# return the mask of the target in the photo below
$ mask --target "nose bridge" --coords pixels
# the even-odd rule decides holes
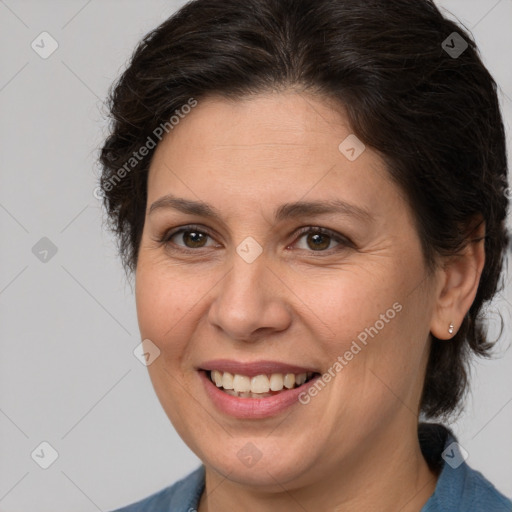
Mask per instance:
[[[271,268],[271,263],[263,252],[263,248],[253,239],[245,239],[234,251],[230,270],[219,285],[218,293],[210,309],[209,320],[224,331],[227,336],[236,339],[250,340],[254,338],[254,332],[274,329],[279,330],[285,328],[289,320],[289,315],[284,302],[284,297],[276,292],[276,287],[272,286],[271,281],[277,279]]]
[[[260,308],[267,299],[266,285],[268,278],[265,274],[270,272],[267,259],[263,254],[256,255],[254,245],[243,242],[237,248],[232,257],[232,263],[231,270],[226,277],[222,287],[222,295],[220,298],[231,311],[234,317],[239,316],[241,321],[244,317],[248,319]]]
[[[264,295],[264,284],[267,280],[266,273],[270,272],[268,265],[268,253],[264,251],[263,247],[253,236],[247,236],[235,247],[231,257],[231,270],[228,275],[223,291],[224,295],[233,295],[239,300],[259,302],[263,299],[262,294]]]
[[[244,305],[249,306],[249,304],[245,304],[247,301],[256,303],[261,302],[264,294],[265,272],[268,271],[267,264],[264,257],[259,257],[251,263],[245,262],[237,253],[233,258],[232,270],[229,274],[223,293],[227,298],[230,295],[237,299],[240,306]]]

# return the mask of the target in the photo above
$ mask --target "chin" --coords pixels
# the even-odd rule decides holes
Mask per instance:
[[[196,453],[206,467],[228,479],[239,484],[257,487],[261,490],[272,492],[282,491],[282,485],[290,484],[294,488],[293,481],[298,485],[307,472],[319,473],[314,469],[314,461],[307,447],[307,439],[304,440],[304,450],[293,446],[289,439],[284,442],[280,439],[265,439],[264,437],[242,438],[229,438],[228,446],[219,445],[214,452],[207,448]],[[308,453],[311,457],[305,458],[304,453]]]

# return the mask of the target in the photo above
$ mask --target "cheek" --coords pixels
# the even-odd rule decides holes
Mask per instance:
[[[389,269],[378,269],[373,272],[355,268],[336,271],[331,269],[322,275],[307,275],[296,277],[291,287],[298,300],[299,316],[317,326],[317,334],[330,346],[339,352],[349,348],[351,342],[359,336],[363,340],[370,335],[368,329],[375,333],[373,326],[377,323],[377,331],[389,330],[389,324],[397,322],[399,316],[400,300],[404,295],[405,284],[403,279]],[[386,275],[386,281],[376,279],[378,275]]]
[[[164,387],[180,389],[183,385],[182,380],[187,378],[184,373],[184,369],[190,369],[194,349],[194,345],[190,343],[203,318],[206,314],[205,303],[208,299],[208,292],[215,284],[213,273],[195,272],[183,265],[179,266],[153,261],[147,256],[141,258],[137,272],[135,295],[139,328],[142,339],[150,339],[160,350],[160,356],[148,369],[158,390],[164,381]],[[163,368],[167,369],[179,382],[169,381],[170,376]]]
[[[369,400],[386,392],[386,385],[405,391],[415,381],[424,357],[425,344],[428,336],[428,326],[424,319],[428,317],[427,305],[422,291],[409,284],[416,281],[400,272],[398,268],[378,273],[343,272],[338,280],[310,280],[296,281],[294,291],[301,297],[308,297],[307,305],[315,314],[308,312],[308,316],[318,327],[317,333],[330,374],[342,377],[334,380],[341,393],[355,393],[361,399]],[[386,276],[386,280],[378,279],[374,275]],[[314,282],[317,286],[311,287],[310,282]],[[385,383],[379,382],[379,376]]]
[[[186,378],[181,367],[183,359],[187,357],[187,342],[190,338],[188,330],[190,323],[184,320],[189,319],[190,309],[187,298],[191,294],[186,291],[192,286],[177,278],[175,279],[160,266],[141,257],[137,268],[135,294],[138,321],[141,338],[150,340],[160,349],[160,354],[147,368],[150,377],[157,396],[173,424],[180,424],[180,419],[177,411],[186,410],[187,405],[185,388],[187,389]]]
[[[193,291],[194,287],[192,283],[181,278],[170,275],[155,265],[141,264],[137,272],[135,293],[137,314],[141,335],[161,343],[172,335],[173,328],[182,321],[193,307],[194,302],[197,302],[197,298]]]
[[[345,404],[338,411],[336,415],[339,421],[346,420],[346,410],[356,421],[371,423],[377,428],[380,421],[391,418],[400,411],[404,412],[416,410],[424,378],[424,368],[428,354],[428,325],[422,325],[418,305],[409,297],[392,293],[387,296],[389,307],[366,307],[366,321],[359,321],[351,336],[341,337],[338,345],[331,350],[329,359],[333,361],[335,377],[332,390],[334,403]]]

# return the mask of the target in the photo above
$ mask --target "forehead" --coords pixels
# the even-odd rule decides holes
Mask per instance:
[[[271,154],[278,145],[287,146],[291,150],[288,156],[292,158],[299,152],[304,152],[315,149],[332,147],[333,140],[327,136],[330,132],[336,138],[341,133],[350,133],[343,107],[326,98],[321,98],[301,93],[286,91],[249,96],[236,100],[213,96],[200,100],[195,108],[181,120],[161,145],[194,143],[197,149],[207,148],[214,149],[218,152],[250,152],[261,155]]]
[[[350,160],[340,148],[349,137],[354,137],[342,107],[327,99],[293,92],[258,95],[234,101],[219,97],[211,97],[201,101],[158,145],[150,167],[148,186],[148,205],[167,192],[193,199],[212,199],[219,209],[234,209],[232,213],[237,215],[246,207],[263,206],[262,201],[270,206],[300,200],[350,198],[350,202],[375,205],[387,197],[392,201],[399,192],[390,180],[384,164],[377,153],[366,147],[355,160]]]

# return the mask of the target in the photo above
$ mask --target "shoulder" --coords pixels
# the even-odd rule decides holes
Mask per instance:
[[[448,511],[459,512],[512,512],[512,502],[495,488],[480,472],[473,469],[464,462],[461,466],[456,469],[451,468],[446,464],[441,477],[443,481],[438,482],[435,492],[421,512],[428,512]]]
[[[512,501],[499,492],[492,483],[487,480],[481,473],[467,466],[467,470],[465,482],[465,487],[467,497],[464,501],[467,510],[475,510],[503,512],[512,512]]]
[[[470,467],[466,462],[467,454],[464,449],[457,441],[454,434],[444,426],[432,424],[425,424],[420,427],[420,440],[427,460],[432,467],[437,467],[440,471],[436,488],[434,493],[420,512],[512,512],[512,502],[502,494],[479,472]]]
[[[167,487],[139,501],[119,509],[113,511],[114,512],[196,512],[200,497],[204,488],[204,465],[200,467],[182,479]]]

